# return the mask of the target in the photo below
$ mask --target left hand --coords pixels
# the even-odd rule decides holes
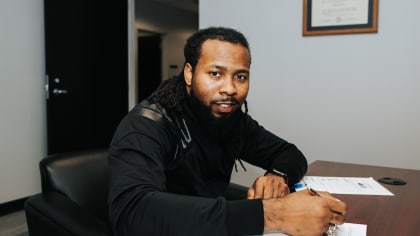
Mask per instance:
[[[253,184],[248,190],[247,195],[247,199],[255,199],[259,198],[264,199],[277,198],[285,196],[290,193],[290,191],[283,177],[279,176],[269,173],[264,176],[260,176],[255,180]]]

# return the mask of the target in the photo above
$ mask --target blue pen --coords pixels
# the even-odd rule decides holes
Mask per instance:
[[[298,183],[297,182],[294,186],[294,189],[297,190],[299,190],[303,188],[306,188],[306,184],[301,182]]]

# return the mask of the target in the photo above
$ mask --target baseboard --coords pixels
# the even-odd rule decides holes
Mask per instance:
[[[0,216],[1,216],[15,212],[22,210],[23,210],[25,201],[29,198],[27,197],[25,198],[15,200],[5,203],[0,204]]]

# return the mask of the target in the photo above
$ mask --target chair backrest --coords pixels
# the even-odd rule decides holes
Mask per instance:
[[[66,153],[55,154],[47,157],[40,162],[41,182],[43,192],[55,191],[63,194],[76,203],[88,209],[97,216],[103,219],[107,219],[108,213],[107,201],[108,191],[108,149],[96,149],[94,150],[89,150]]]

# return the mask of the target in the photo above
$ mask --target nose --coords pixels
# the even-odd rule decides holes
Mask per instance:
[[[234,79],[226,77],[226,78],[223,79],[222,82],[220,89],[220,94],[228,96],[232,96],[236,94],[236,87],[234,81]]]

